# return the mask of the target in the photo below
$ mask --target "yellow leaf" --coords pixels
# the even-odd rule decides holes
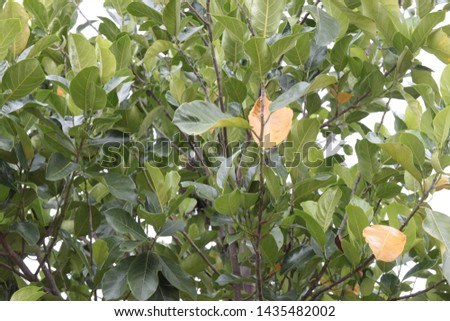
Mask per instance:
[[[363,235],[365,239],[372,251],[376,259],[386,262],[390,262],[395,260],[403,251],[406,241],[406,235],[397,229],[389,226],[379,225],[371,225],[373,226],[366,227],[363,231]]]
[[[340,92],[337,96],[336,98],[339,104],[344,104],[349,101],[352,96],[350,93],[342,92]]]
[[[450,189],[450,182],[448,177],[441,177],[436,184],[435,189],[437,191],[439,191],[443,189]]]
[[[30,30],[28,24],[30,17],[27,12],[22,5],[16,2],[12,1],[8,1],[2,11],[0,15],[0,20],[12,18],[16,18],[19,19],[22,27],[22,29],[16,37],[14,42],[11,44],[10,48],[12,52],[15,57],[19,55],[26,47],[30,34]]]
[[[290,108],[284,107],[273,112],[269,112],[269,106],[271,102],[265,95],[264,98],[264,130],[262,142],[263,148],[269,148],[277,145],[286,139],[290,131],[292,124],[293,111]],[[260,145],[260,140],[259,138],[261,130],[261,117],[260,113],[261,109],[261,99],[258,98],[249,114],[249,122],[252,127],[252,135],[254,140]]]

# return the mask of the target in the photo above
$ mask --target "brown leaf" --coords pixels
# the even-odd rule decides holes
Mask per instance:
[[[269,106],[271,102],[265,95],[264,97],[264,121],[263,148],[269,148],[278,145],[286,139],[290,131],[292,124],[293,111],[290,108],[284,107],[274,112],[269,112]],[[249,114],[249,122],[253,129],[252,134],[254,140],[260,145],[260,141],[259,137],[261,129],[261,119],[260,115],[261,107],[261,99],[258,98]]]
[[[439,191],[443,189],[450,189],[450,182],[448,177],[441,177],[436,184],[435,189],[437,191]]]
[[[397,229],[389,226],[381,225],[371,225],[373,226],[366,227],[363,231],[363,235],[365,239],[372,251],[376,259],[386,262],[390,262],[395,260],[403,251],[406,241],[406,235]]]
[[[344,92],[340,92],[337,96],[336,98],[339,104],[344,104],[349,101],[352,96],[352,94]]]

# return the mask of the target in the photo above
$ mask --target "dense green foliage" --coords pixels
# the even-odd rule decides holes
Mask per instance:
[[[450,64],[450,26],[436,27],[444,20],[447,7],[432,0],[324,0],[320,1],[290,0],[156,0],[150,1],[106,0],[109,17],[101,17],[99,26],[88,21],[73,29],[80,13],[77,0],[23,0],[23,6],[17,2],[0,0],[0,291],[4,300],[94,300],[237,300],[241,299],[290,300],[378,300],[399,299],[413,291],[414,299],[443,300],[450,298],[450,218],[427,205],[434,192],[444,193],[448,183],[450,115],[450,67],[446,67],[438,85],[427,62],[416,59],[422,49]],[[252,134],[247,115],[262,96],[274,101],[267,107],[274,114],[286,107],[293,109],[292,127],[284,143],[263,149],[253,140],[265,130]],[[363,229],[372,224],[392,226],[407,235],[403,253],[393,262],[376,261],[363,236]],[[412,289],[418,278],[426,281],[425,292]],[[82,31],[95,30],[99,35],[88,39]],[[291,124],[271,122],[274,131]]]

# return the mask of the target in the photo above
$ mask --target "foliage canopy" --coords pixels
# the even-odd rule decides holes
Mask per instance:
[[[329,300],[450,299],[450,217],[430,208],[432,194],[449,188],[450,67],[446,66],[438,85],[428,64],[416,57],[424,49],[446,64],[450,63],[450,26],[437,27],[445,18],[447,7],[432,0],[324,0],[320,1],[290,0],[155,0],[151,1],[109,0],[103,2],[110,16],[76,26],[80,1],[58,0],[26,0],[22,3],[0,0],[0,288],[3,299],[32,300],[120,300],[243,300]],[[426,280],[426,290],[410,294],[418,277]],[[99,34],[89,39],[82,32],[86,27]]]

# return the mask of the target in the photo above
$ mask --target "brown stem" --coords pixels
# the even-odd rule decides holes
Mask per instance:
[[[51,293],[52,293],[62,299],[62,296],[60,291],[56,283],[54,276],[51,271],[50,266],[51,265],[47,266],[45,261],[42,259],[40,251],[38,246],[36,246],[36,256],[39,263],[42,268],[44,274],[50,286]]]
[[[260,108],[260,120],[261,126],[259,136],[259,142],[260,146],[259,151],[259,197],[258,214],[257,229],[255,237],[255,242],[254,249],[256,258],[255,261],[256,285],[256,298],[261,301],[264,300],[263,295],[263,282],[261,265],[261,261],[260,244],[262,236],[263,215],[264,205],[264,195],[265,191],[264,186],[264,175],[263,171],[264,167],[264,126],[265,122],[264,115],[264,104],[265,96],[264,85],[261,85]]]
[[[236,0],[236,3],[238,7],[242,13],[244,17],[248,28],[252,36],[253,36],[257,35],[255,33],[249,17],[247,13],[243,7],[239,2],[239,0]]]
[[[370,89],[360,96],[348,107],[338,112],[332,117],[328,119],[328,120],[321,124],[320,128],[329,127],[332,122],[348,112],[359,107],[361,102],[371,94],[371,90]],[[395,64],[387,71],[383,74],[383,77],[388,77],[391,73],[395,71],[397,65]]]
[[[327,127],[334,121],[343,115],[352,110],[358,108],[361,102],[370,95],[371,91],[370,89],[356,99],[350,106],[338,112],[326,121],[319,126],[322,128]]]
[[[204,261],[211,269],[215,274],[220,275],[220,273],[216,268],[210,261],[206,255],[203,252],[195,243],[185,231],[182,231],[182,233],[185,238],[188,242],[196,251]]]
[[[5,251],[8,253],[8,257],[13,260],[16,265],[21,269],[26,278],[32,282],[36,282],[38,281],[37,277],[33,274],[20,256],[15,252],[7,241],[5,237],[1,232],[0,234],[0,242],[2,245]]]
[[[219,67],[218,62],[215,51],[213,33],[211,14],[210,8],[211,0],[206,0],[206,21],[205,19],[210,45],[210,49],[214,67],[217,85],[219,106],[222,112],[225,113],[226,109],[224,102],[222,83],[221,75],[221,71]],[[227,131],[225,127],[223,130],[223,142],[225,149],[226,154],[226,158],[228,158],[228,144]]]

